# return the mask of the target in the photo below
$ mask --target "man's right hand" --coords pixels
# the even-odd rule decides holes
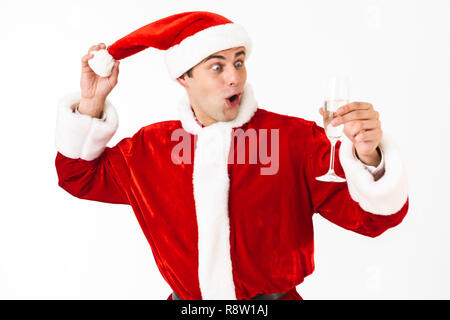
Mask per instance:
[[[81,88],[81,99],[78,111],[83,114],[87,114],[93,117],[99,118],[101,116],[107,96],[117,84],[119,71],[119,61],[116,61],[113,67],[111,75],[108,77],[102,77],[97,75],[90,67],[87,61],[95,56],[90,52],[97,51],[102,49],[106,49],[106,45],[103,43],[91,47],[86,55],[82,57],[81,61],[82,63],[82,68],[80,84]]]

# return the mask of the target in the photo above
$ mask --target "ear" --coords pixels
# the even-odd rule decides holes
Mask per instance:
[[[185,88],[189,87],[188,86],[187,82],[185,78],[185,74],[182,75],[182,76],[176,79],[176,80],[179,84]]]

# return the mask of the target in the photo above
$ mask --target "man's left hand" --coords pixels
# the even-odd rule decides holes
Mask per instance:
[[[344,132],[348,138],[352,141],[354,147],[360,160],[367,165],[378,166],[381,160],[381,158],[376,149],[380,142],[383,133],[381,127],[381,123],[379,119],[379,113],[373,108],[372,104],[364,102],[352,102],[337,109],[337,117],[332,121],[331,125],[339,125],[344,124]],[[319,113],[323,114],[323,109],[321,108]]]

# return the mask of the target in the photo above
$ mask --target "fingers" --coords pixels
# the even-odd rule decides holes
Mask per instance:
[[[381,128],[375,128],[377,129],[368,130],[364,130],[360,131],[357,135],[354,136],[354,140],[357,142],[365,142],[378,141],[380,140],[382,135],[382,131]]]
[[[381,128],[381,124],[380,120],[374,119],[373,120],[369,120],[355,121],[347,123],[347,125],[345,129],[349,135],[354,137],[355,136],[359,133],[361,132],[379,128]]]
[[[379,113],[373,108],[372,104],[363,102],[352,102],[337,109],[338,116],[332,121],[332,125],[340,125],[344,124],[344,131],[346,135],[354,144],[357,149],[358,155],[361,156],[372,154],[377,146],[378,146],[383,134],[381,127],[381,123],[379,119]]]
[[[88,61],[90,59],[93,57],[93,54],[87,54],[83,56],[81,60],[82,67],[83,69],[85,68],[89,68]]]
[[[98,44],[93,46],[92,45],[88,51],[88,55],[89,54],[93,51],[97,51],[99,50],[106,49],[106,45],[104,43],[100,43]]]
[[[358,109],[350,111],[349,112],[337,117],[332,121],[332,125],[338,125],[347,123],[352,121],[363,120],[378,120],[379,118],[379,113],[372,108],[372,109]]]
[[[84,68],[89,68],[88,61],[89,60],[95,56],[91,53],[94,51],[98,51],[104,49],[106,49],[106,45],[103,43],[99,43],[99,44],[91,46],[89,49],[87,54],[83,56],[81,60],[82,66]]]
[[[341,107],[337,111],[338,115],[331,123],[333,126],[345,124],[344,128],[345,134],[354,142],[374,142],[375,144],[380,140],[382,135],[381,122],[379,119],[379,113],[373,108],[372,104],[363,102],[354,102]]]
[[[343,115],[350,112],[357,110],[373,110],[373,108],[372,104],[364,102],[352,102],[350,103],[345,105],[338,108],[336,111],[338,115]]]

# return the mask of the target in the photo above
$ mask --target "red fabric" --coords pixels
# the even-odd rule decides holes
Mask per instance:
[[[200,31],[213,26],[229,23],[232,22],[224,17],[215,13],[196,11],[198,12],[186,12],[177,14],[158,20],[136,30],[112,44],[107,50],[112,55],[114,59],[119,60],[127,57],[150,47],[162,50],[166,50],[171,47],[178,44],[186,38]]]
[[[295,287],[294,287],[285,294],[280,300],[303,300],[303,299],[297,291]]]
[[[365,211],[350,197],[346,183],[329,183],[317,181],[315,177],[324,174],[329,168],[330,145],[323,130],[312,122],[297,118],[285,116],[258,109],[252,119],[241,129],[279,129],[279,169],[276,175],[260,175],[260,169],[269,165],[229,163],[228,168],[230,180],[229,206],[231,258],[237,299],[249,299],[259,294],[268,294],[287,291],[301,283],[314,270],[313,213],[318,213],[339,226],[373,238],[401,222],[408,210],[408,201],[400,211],[388,216],[375,215]],[[130,204],[150,245],[157,265],[162,275],[172,289],[183,299],[201,299],[198,277],[197,227],[192,179],[194,151],[191,155],[191,164],[174,164],[171,159],[171,150],[180,141],[170,141],[173,130],[181,128],[180,121],[167,121],[144,127],[132,137],[124,139],[112,148],[107,147],[100,157],[92,161],[69,159],[58,153],[55,160],[60,186],[76,197],[104,202]],[[338,143],[335,169],[338,175],[345,176],[339,161]]]

